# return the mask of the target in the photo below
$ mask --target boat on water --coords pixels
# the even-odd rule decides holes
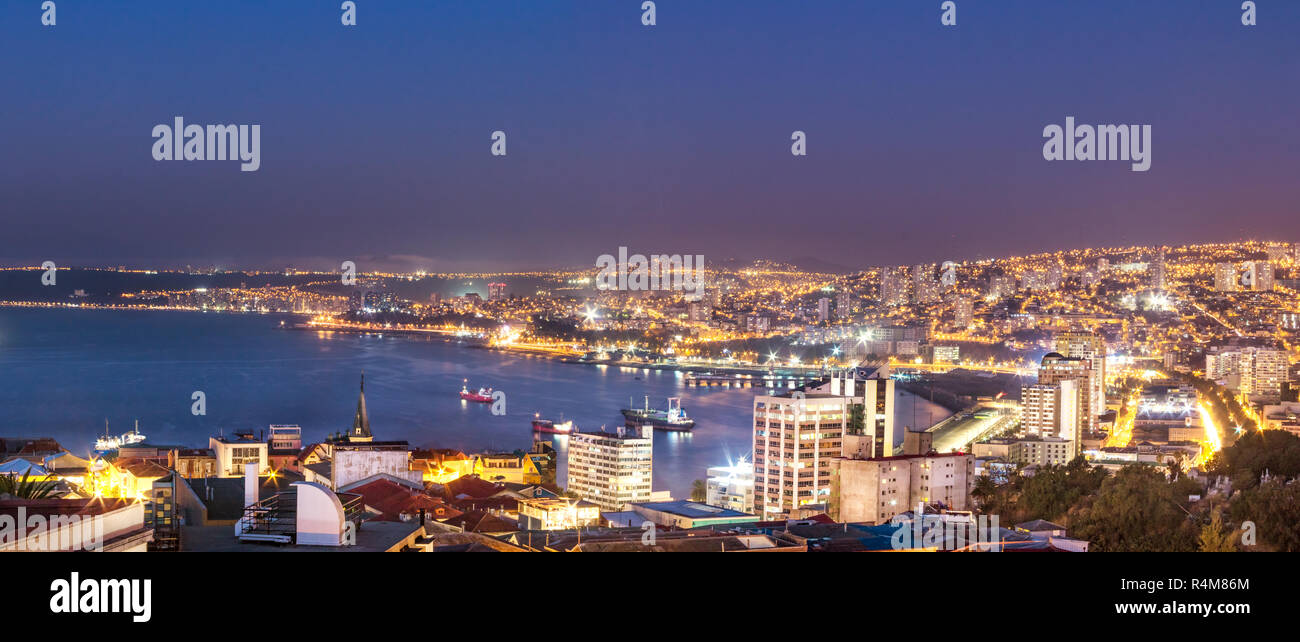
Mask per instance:
[[[106,419],[105,424],[105,435],[96,440],[94,448],[95,452],[105,453],[117,450],[124,446],[128,446],[145,441],[147,437],[139,431],[137,419],[133,430],[118,436],[110,436],[108,433],[108,423]]]
[[[680,397],[668,397],[668,410],[649,409],[648,395],[645,400],[645,406],[641,409],[630,408],[621,410],[628,427],[641,428],[648,426],[658,430],[685,432],[694,429],[695,421],[687,416],[686,412],[680,407]]]
[[[469,401],[484,403],[492,403],[493,388],[479,388],[477,392],[470,391],[467,386],[463,386],[459,394],[461,399]]]
[[[532,426],[534,432],[553,434],[570,434],[578,431],[572,420],[560,422],[555,422],[551,420],[544,420],[535,415]]]

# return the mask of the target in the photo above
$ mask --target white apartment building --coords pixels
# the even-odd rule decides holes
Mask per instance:
[[[715,466],[707,468],[706,495],[706,504],[713,506],[750,514],[754,514],[754,463],[742,460],[730,466]]]
[[[1034,437],[1056,437],[1077,442],[1081,437],[1082,390],[1077,381],[1066,379],[1053,384],[1038,384],[1030,386],[1023,386],[1021,392],[1022,428],[1025,433]]]
[[[903,435],[894,429],[894,382],[890,379],[857,380],[852,376],[841,377],[836,375],[826,384],[807,391],[778,396],[756,395],[754,402],[754,512],[769,517],[787,515],[805,506],[825,504],[830,492],[830,460],[842,456],[845,434],[861,434],[871,437],[876,456],[893,455]]]
[[[1090,363],[1089,381],[1087,385],[1088,411],[1092,418],[1088,428],[1095,428],[1095,417],[1106,413],[1105,379],[1106,375],[1106,359],[1107,349],[1103,338],[1090,332],[1072,331],[1060,333],[1055,337],[1054,351],[1066,357],[1085,359]]]
[[[1077,417],[1080,423],[1078,428],[1089,433],[1097,428],[1097,416],[1105,412],[1104,378],[1093,366],[1104,369],[1104,365],[1098,366],[1097,361],[1104,363],[1104,353],[1100,354],[1087,349],[1080,349],[1075,345],[1077,352],[1094,355],[1089,357],[1067,357],[1058,352],[1049,353],[1042,358],[1038,375],[1038,385],[1053,385],[1068,380],[1074,381],[1080,395]]]
[[[249,433],[243,433],[230,437],[222,436],[210,437],[209,446],[216,458],[216,474],[220,477],[243,477],[245,463],[257,463],[258,473],[263,474],[269,470],[268,443],[257,439]]]
[[[568,490],[578,493],[583,499],[610,511],[622,511],[628,503],[652,501],[652,437],[642,437],[638,432],[620,430],[615,433],[598,432],[588,433],[573,433],[569,435],[568,458]]]
[[[1283,387],[1289,379],[1289,360],[1286,351],[1279,349],[1248,346],[1215,346],[1206,353],[1206,377],[1212,380],[1224,380],[1228,388],[1245,395],[1252,401],[1279,401]]]

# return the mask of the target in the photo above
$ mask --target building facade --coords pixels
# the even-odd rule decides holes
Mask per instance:
[[[651,501],[652,495],[653,439],[634,432],[621,430],[616,433],[597,432],[589,433],[574,433],[569,436],[568,457],[568,490],[577,493],[583,498],[605,510],[619,511],[632,502]]]

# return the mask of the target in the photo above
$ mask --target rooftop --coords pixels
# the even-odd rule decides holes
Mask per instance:
[[[635,506],[656,511],[694,519],[741,517],[756,517],[751,514],[713,506],[688,500],[675,500],[663,502],[644,502],[631,504]]]

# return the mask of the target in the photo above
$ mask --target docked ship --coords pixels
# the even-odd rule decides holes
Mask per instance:
[[[145,441],[147,436],[139,432],[137,419],[133,430],[118,436],[110,436],[108,433],[108,421],[105,422],[105,435],[97,439],[95,443],[94,450],[101,453],[105,453],[117,450],[121,447],[128,446]]]
[[[467,386],[463,386],[459,394],[462,400],[484,403],[490,403],[494,400],[492,398],[493,390],[490,388],[480,388],[477,393],[468,390]]]
[[[675,431],[683,432],[692,430],[695,425],[695,421],[689,418],[680,406],[680,398],[674,397],[668,398],[668,410],[649,409],[648,397],[646,397],[644,409],[622,409],[622,413],[629,427],[642,428],[648,426],[656,430]]]
[[[542,420],[536,414],[531,426],[534,432],[553,434],[570,434],[577,431],[576,427],[571,420],[558,423],[550,420]]]

